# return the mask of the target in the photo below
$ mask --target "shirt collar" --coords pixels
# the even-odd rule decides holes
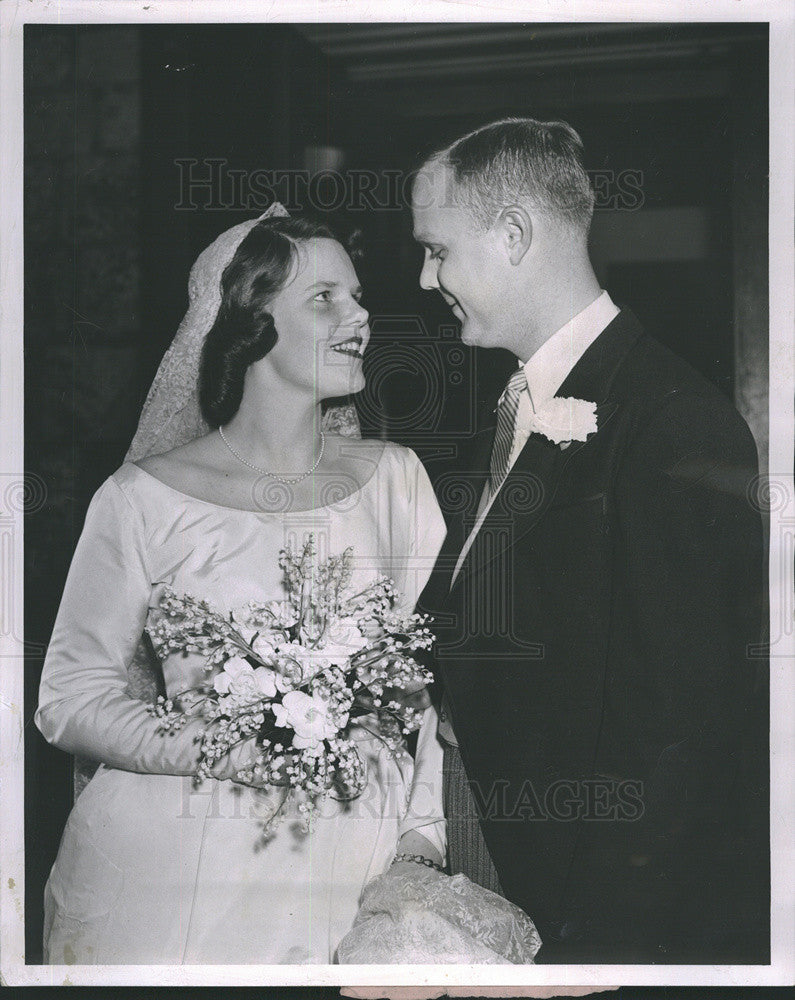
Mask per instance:
[[[605,290],[595,300],[548,338],[524,365],[530,397],[534,403],[550,400],[560,388],[569,374],[588,348],[615,317],[619,311]]]

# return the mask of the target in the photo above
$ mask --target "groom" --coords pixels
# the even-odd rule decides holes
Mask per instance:
[[[511,119],[484,126],[429,158],[418,173],[413,188],[414,235],[426,252],[419,284],[442,295],[459,321],[465,345],[508,349],[519,363],[477,437],[465,486],[470,506],[451,521],[448,539],[422,603],[435,617],[451,870],[505,895],[534,918],[544,943],[539,962],[733,962],[765,959],[765,848],[754,845],[752,820],[766,808],[762,767],[764,738],[752,714],[756,665],[748,650],[759,641],[764,588],[761,519],[747,497],[757,468],[755,444],[744,421],[718,390],[642,330],[631,311],[617,307],[595,278],[586,247],[594,201],[578,135],[566,123]],[[756,863],[757,875],[748,886],[743,876]]]

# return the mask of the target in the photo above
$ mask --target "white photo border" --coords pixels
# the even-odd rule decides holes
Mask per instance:
[[[793,587],[792,544],[795,537],[795,493],[792,476],[795,390],[794,206],[795,10],[788,3],[724,0],[564,0],[424,0],[408,5],[398,0],[274,0],[264,6],[256,0],[230,0],[221,7],[215,0],[8,0],[0,5],[0,422],[0,496],[17,497],[18,517],[0,511],[0,760],[0,973],[3,985],[318,986],[566,986],[671,985],[710,986],[789,985],[795,978],[795,900],[793,896],[792,845],[795,841],[795,791],[793,749],[795,635],[784,634],[771,650],[771,751],[772,933],[770,966],[573,965],[505,966],[58,966],[24,965],[24,795],[22,639],[23,629],[23,302],[23,171],[22,148],[23,28],[26,23],[138,23],[414,21],[665,22],[768,22],[770,31],[770,378],[770,486],[781,489],[787,504],[771,512],[771,635],[775,637]]]

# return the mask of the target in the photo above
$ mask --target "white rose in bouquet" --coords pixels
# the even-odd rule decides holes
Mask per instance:
[[[326,700],[315,695],[311,696],[301,691],[291,691],[284,695],[281,705],[275,704],[273,708],[277,727],[294,729],[293,745],[296,749],[319,748],[324,740],[336,737],[339,727]]]
[[[214,678],[213,685],[216,692],[223,695],[231,693],[242,693],[243,689],[253,686],[253,669],[249,662],[242,657],[232,656],[224,664],[224,669]]]
[[[368,640],[352,618],[342,618],[330,624],[325,633],[322,648],[322,655],[335,665],[343,665],[354,655],[368,646]]]
[[[217,693],[250,700],[262,698],[274,698],[277,692],[275,671],[265,667],[253,668],[249,662],[243,658],[235,656],[226,661],[223,671],[214,678],[213,685],[214,689]]]

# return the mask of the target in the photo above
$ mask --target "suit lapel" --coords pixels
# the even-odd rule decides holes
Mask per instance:
[[[438,595],[437,600],[444,600],[450,589],[451,579],[460,553],[474,525],[480,498],[488,476],[490,459],[496,428],[496,415],[491,406],[484,414],[482,429],[478,431],[472,444],[466,471],[454,473],[445,483],[443,493],[448,497],[455,499],[456,515],[448,525],[448,533],[437,560],[433,584],[433,593]]]
[[[502,485],[478,531],[478,537],[485,532],[493,531],[496,537],[510,538],[510,542],[503,542],[493,554],[489,562],[517,540],[518,518],[521,522],[521,533],[525,534],[535,522],[543,516],[554,495],[565,453],[549,440],[533,433],[528,440]],[[452,585],[451,591],[456,589],[473,570],[478,539],[475,538],[467,553],[458,575]],[[511,518],[513,531],[507,535],[496,529],[499,521],[504,522],[507,518]]]
[[[506,540],[493,550],[485,566],[498,558],[532,529],[544,515],[555,497],[561,474],[571,460],[599,434],[584,442],[573,442],[564,449],[539,434],[531,434],[501,488],[480,528],[481,533],[499,517],[512,519],[512,531],[498,534]],[[642,333],[642,328],[632,312],[623,308],[581,357],[559,389],[555,396],[586,399],[597,403],[597,425],[600,429],[617,412],[618,406],[608,398],[614,378],[623,359]],[[473,555],[478,541],[474,541],[450,590],[457,588],[474,569]],[[488,450],[481,463],[487,474],[495,428],[491,427]],[[467,532],[458,551],[468,536]],[[480,482],[485,484],[485,474]]]
[[[486,425],[478,434],[476,443],[472,458],[471,475],[471,489],[468,493],[469,497],[467,512],[467,522],[471,527],[474,522],[482,493],[486,486],[489,475],[489,468],[496,430],[496,412],[492,409],[489,413]],[[469,530],[465,530],[465,538],[469,536]]]

